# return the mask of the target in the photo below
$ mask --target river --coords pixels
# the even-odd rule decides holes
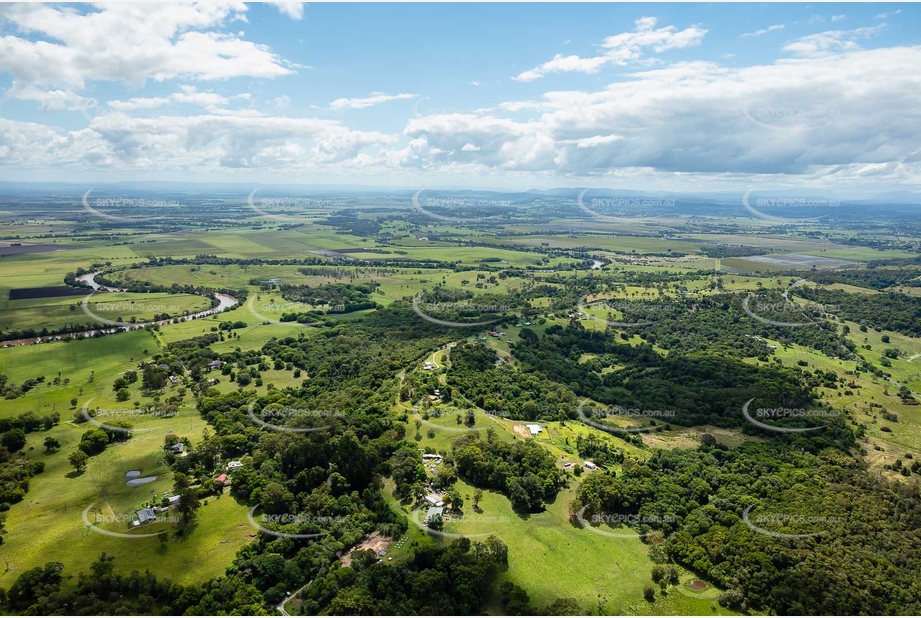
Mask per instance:
[[[171,323],[174,319],[195,319],[223,312],[239,303],[238,298],[222,293],[215,293],[214,297],[219,301],[217,306],[186,316],[180,316],[164,320],[126,324],[122,326],[115,326],[108,328],[100,328],[71,333],[24,339],[5,341],[0,342],[0,347],[8,347],[60,341],[65,338],[94,337],[97,333],[108,334],[140,329],[152,324],[163,325]],[[113,288],[98,283],[94,280],[98,272],[94,272],[79,276],[77,280],[91,287],[93,291],[90,296],[100,291],[124,291],[123,289]]]

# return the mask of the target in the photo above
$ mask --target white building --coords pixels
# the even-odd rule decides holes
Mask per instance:
[[[537,424],[526,424],[526,427],[532,436],[537,436],[542,429],[541,425]]]

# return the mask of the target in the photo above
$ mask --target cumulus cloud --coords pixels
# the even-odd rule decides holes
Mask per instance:
[[[392,95],[382,92],[372,92],[368,97],[360,98],[340,98],[335,100],[330,103],[330,109],[336,111],[340,111],[344,109],[364,109],[395,100],[413,99],[419,95],[405,93]]]
[[[285,61],[266,46],[242,39],[242,34],[228,34],[215,30],[235,20],[245,20],[246,4],[225,2],[189,4],[106,4],[77,9],[68,5],[17,4],[6,7],[3,14],[8,33],[0,37],[0,71],[9,72],[18,87],[7,92],[8,96],[41,100],[37,92],[46,92],[44,99],[62,101],[53,105],[79,105],[79,94],[90,81],[115,81],[138,86],[149,80],[162,81],[176,78],[216,80],[242,76],[272,78],[291,74],[299,66]]]
[[[921,138],[921,128],[904,117],[905,110],[917,109],[921,103],[921,76],[903,70],[921,62],[921,47],[870,49],[784,59],[768,65],[732,68],[709,62],[684,62],[637,73],[600,91],[551,91],[534,100],[508,102],[475,114],[437,114],[410,119],[404,132],[415,144],[412,155],[401,164],[422,168],[434,165],[461,164],[480,165],[490,169],[555,172],[566,176],[606,175],[615,170],[646,170],[649,174],[666,173],[714,175],[797,175],[808,178],[820,173],[856,175],[881,164],[904,175],[919,168],[911,159]],[[519,121],[502,114],[525,109],[541,114],[535,119]]]
[[[123,111],[150,110],[173,104],[189,104],[204,108],[210,112],[229,115],[231,114],[260,115],[256,110],[230,110],[222,108],[236,99],[249,100],[252,96],[247,93],[236,95],[229,97],[209,91],[199,91],[196,86],[184,85],[180,87],[180,92],[173,93],[165,97],[138,97],[125,100],[108,100],[107,105],[114,110]]]
[[[301,20],[305,14],[306,2],[268,2],[266,3],[274,6],[283,14],[295,20]]]
[[[275,117],[246,117],[211,114],[195,116],[165,116],[145,118],[130,116],[122,112],[112,112],[94,117],[86,130],[64,132],[43,125],[0,119],[0,142],[11,147],[0,151],[0,159],[4,164],[25,166],[86,165],[151,170],[165,170],[270,167],[283,164],[287,168],[304,166],[317,168],[350,160],[362,153],[363,149],[393,144],[398,136],[372,131],[356,131],[330,120]]]
[[[786,44],[782,49],[787,52],[802,56],[814,56],[845,51],[851,51],[861,49],[857,41],[875,36],[885,28],[887,24],[883,23],[873,27],[865,27],[847,31],[841,30],[823,32],[804,36]]]
[[[595,73],[607,65],[624,65],[631,61],[640,60],[645,49],[660,53],[673,49],[681,49],[699,45],[708,30],[696,25],[679,31],[675,26],[668,26],[656,29],[657,17],[643,17],[635,21],[635,27],[633,31],[607,37],[601,44],[602,54],[590,57],[557,54],[549,61],[517,75],[513,79],[524,82],[534,81],[550,73],[564,73],[568,72]]]
[[[759,37],[763,35],[774,31],[781,30],[785,28],[785,24],[776,24],[763,29],[755,30],[757,31],[742,34],[740,38],[753,37]]]

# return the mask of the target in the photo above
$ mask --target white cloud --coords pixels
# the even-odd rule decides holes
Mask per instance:
[[[874,16],[873,19],[878,20],[883,20],[888,18],[890,14],[889,13],[881,13]],[[897,15],[901,13],[901,9],[897,9],[891,13],[893,15]]]
[[[372,92],[368,97],[360,98],[342,98],[332,101],[329,106],[331,110],[338,111],[345,109],[363,109],[375,106],[384,103],[396,100],[412,99],[419,95],[415,94],[401,93],[403,94],[390,95],[383,92]]]
[[[366,148],[382,147],[394,143],[398,136],[372,131],[355,131],[331,120],[274,117],[244,117],[213,114],[196,116],[131,117],[119,111],[94,117],[87,128],[79,131],[60,132],[44,125],[0,119],[0,143],[8,146],[0,151],[0,162],[7,166],[50,166],[105,167],[151,171],[174,170],[212,170],[224,168],[286,168],[308,167],[318,169],[334,164],[341,164],[357,157]]]
[[[213,113],[234,114],[259,114],[253,110],[228,110],[221,107],[231,103],[232,99],[239,99],[250,100],[252,95],[245,93],[229,97],[208,91],[199,91],[195,86],[184,85],[180,87],[181,92],[174,93],[164,97],[139,97],[126,100],[109,100],[106,104],[114,110],[123,111],[150,110],[173,104],[182,103],[199,106]]]
[[[760,29],[756,31],[742,34],[740,38],[751,37],[759,37],[763,35],[774,31],[781,30],[785,28],[785,24],[775,24],[777,25],[772,25],[764,29]]]
[[[528,82],[541,78],[549,73],[571,72],[596,73],[607,65],[623,65],[641,58],[645,49],[660,53],[673,49],[681,49],[699,45],[707,31],[699,26],[692,26],[679,32],[674,25],[656,29],[657,17],[643,17],[635,21],[635,31],[608,36],[601,44],[604,54],[586,58],[575,55],[564,56],[560,54],[555,55],[552,59],[534,68],[523,72],[514,77],[515,81]]]
[[[831,21],[834,22],[842,21],[842,20],[846,19],[846,15],[841,14],[843,15],[834,15],[831,17]]]
[[[14,80],[10,89],[6,91],[5,96],[20,100],[29,100],[38,102],[43,111],[60,111],[64,110],[75,111],[85,111],[97,105],[96,99],[81,96],[68,90],[46,90],[30,85],[23,85]]]
[[[295,20],[301,20],[305,14],[306,2],[268,2],[266,3],[276,7],[282,14],[286,15]]]
[[[857,40],[873,37],[886,27],[885,23],[872,27],[865,27],[847,31],[840,30],[823,32],[805,36],[786,44],[782,50],[801,56],[814,56],[845,51],[852,51],[862,49]]]
[[[808,21],[808,24],[820,23],[824,21],[824,19],[822,16],[817,14],[813,14]]]
[[[709,62],[681,62],[653,70],[634,73],[600,91],[552,91],[535,100],[506,102],[475,114],[437,114],[410,119],[404,132],[413,144],[411,152],[395,158],[400,165],[420,169],[445,169],[449,166],[466,165],[476,169],[578,177],[623,174],[649,178],[672,174],[713,178],[784,177],[818,182],[829,177],[850,181],[878,169],[894,182],[921,181],[921,161],[916,161],[921,127],[908,121],[904,112],[921,107],[921,73],[904,71],[905,66],[921,66],[921,46],[844,51],[784,59],[771,64],[736,68]],[[522,121],[503,116],[522,109],[539,113],[537,118]]]
[[[472,80],[470,83],[471,86],[475,86],[476,87],[480,86],[480,82],[475,80]]]
[[[616,135],[594,136],[587,138],[582,138],[576,141],[577,148],[589,148],[611,143],[623,139],[623,135]]]
[[[50,93],[44,98],[70,102],[56,105],[70,105],[79,101],[80,93],[92,81],[117,81],[132,85],[143,85],[146,80],[161,81],[178,78],[214,80],[240,76],[270,78],[291,74],[298,65],[287,62],[264,45],[244,40],[239,36],[213,30],[236,20],[245,20],[246,6],[240,2],[187,4],[102,4],[80,9],[65,5],[17,4],[8,6],[3,13],[7,34],[0,36],[0,71],[8,71],[18,86],[9,96],[23,95],[38,100],[38,90]]]

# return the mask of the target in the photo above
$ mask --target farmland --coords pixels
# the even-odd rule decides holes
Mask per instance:
[[[260,580],[258,594],[267,609],[299,589],[288,610],[321,612],[330,599],[309,583],[333,576],[343,555],[375,533],[392,540],[382,564],[412,566],[416,551],[444,551],[450,540],[465,537],[477,543],[492,533],[508,548],[508,564],[497,573],[484,605],[494,615],[507,611],[502,584],[526,591],[534,612],[564,602],[586,614],[745,614],[723,572],[661,553],[663,539],[703,539],[712,504],[681,514],[675,527],[650,530],[631,524],[579,525],[576,504],[602,515],[611,497],[594,483],[629,483],[639,474],[669,475],[663,457],[751,456],[761,448],[793,453],[781,438],[747,424],[739,408],[714,406],[787,379],[845,416],[837,435],[853,435],[853,443],[815,440],[890,482],[916,481],[920,456],[921,341],[908,331],[836,316],[834,306],[819,314],[821,333],[770,323],[771,299],[787,291],[796,312],[810,309],[791,284],[807,278],[799,294],[842,293],[857,299],[891,293],[865,284],[869,260],[897,260],[913,255],[877,234],[871,247],[838,244],[795,227],[763,233],[764,221],[732,222],[732,231],[706,233],[688,216],[615,221],[587,216],[551,218],[543,209],[572,213],[572,197],[534,208],[524,199],[507,219],[487,222],[438,220],[413,209],[405,196],[377,196],[387,207],[361,207],[356,199],[342,210],[284,208],[293,222],[251,211],[238,195],[175,214],[169,230],[156,230],[151,222],[75,221],[66,229],[41,219],[9,228],[37,249],[0,256],[0,334],[81,327],[57,340],[0,348],[4,427],[31,426],[19,451],[27,461],[44,464],[18,500],[7,505],[2,545],[9,568],[0,585],[50,561],[61,562],[66,576],[87,572],[103,552],[113,556],[116,573],[145,572],[190,586],[251,569],[276,555],[309,555],[292,574]],[[520,491],[490,476],[485,484],[459,453],[471,436],[505,445],[496,449],[538,448],[549,459],[543,483],[554,491],[524,508]],[[325,537],[279,539],[253,526],[247,514],[257,507],[308,519],[305,530]],[[754,541],[740,516],[745,504],[720,493],[722,528],[743,546]],[[721,364],[725,375],[702,396],[686,365],[686,361]],[[446,538],[419,524],[433,491],[444,497]],[[109,443],[93,452],[86,436],[109,419],[119,418],[131,427],[109,429]],[[95,272],[120,291],[94,292],[73,286],[75,274]],[[238,302],[218,314],[185,319],[210,307],[213,292],[233,295]],[[291,409],[317,424],[298,434],[275,416]],[[423,453],[444,459],[414,479],[406,463]],[[140,508],[163,508],[164,521],[132,526]],[[196,497],[190,516],[162,501],[182,495]],[[109,324],[148,324],[131,332],[96,333]],[[607,411],[590,423],[580,414],[584,404]],[[70,459],[82,449],[92,453],[81,471]],[[763,300],[753,316],[742,308],[749,295]],[[152,482],[128,486],[128,471]],[[52,228],[55,242],[36,238]],[[819,451],[805,437],[802,452]],[[662,420],[648,410],[674,412]],[[839,278],[819,283],[817,272]],[[179,440],[184,455],[169,450]]]

